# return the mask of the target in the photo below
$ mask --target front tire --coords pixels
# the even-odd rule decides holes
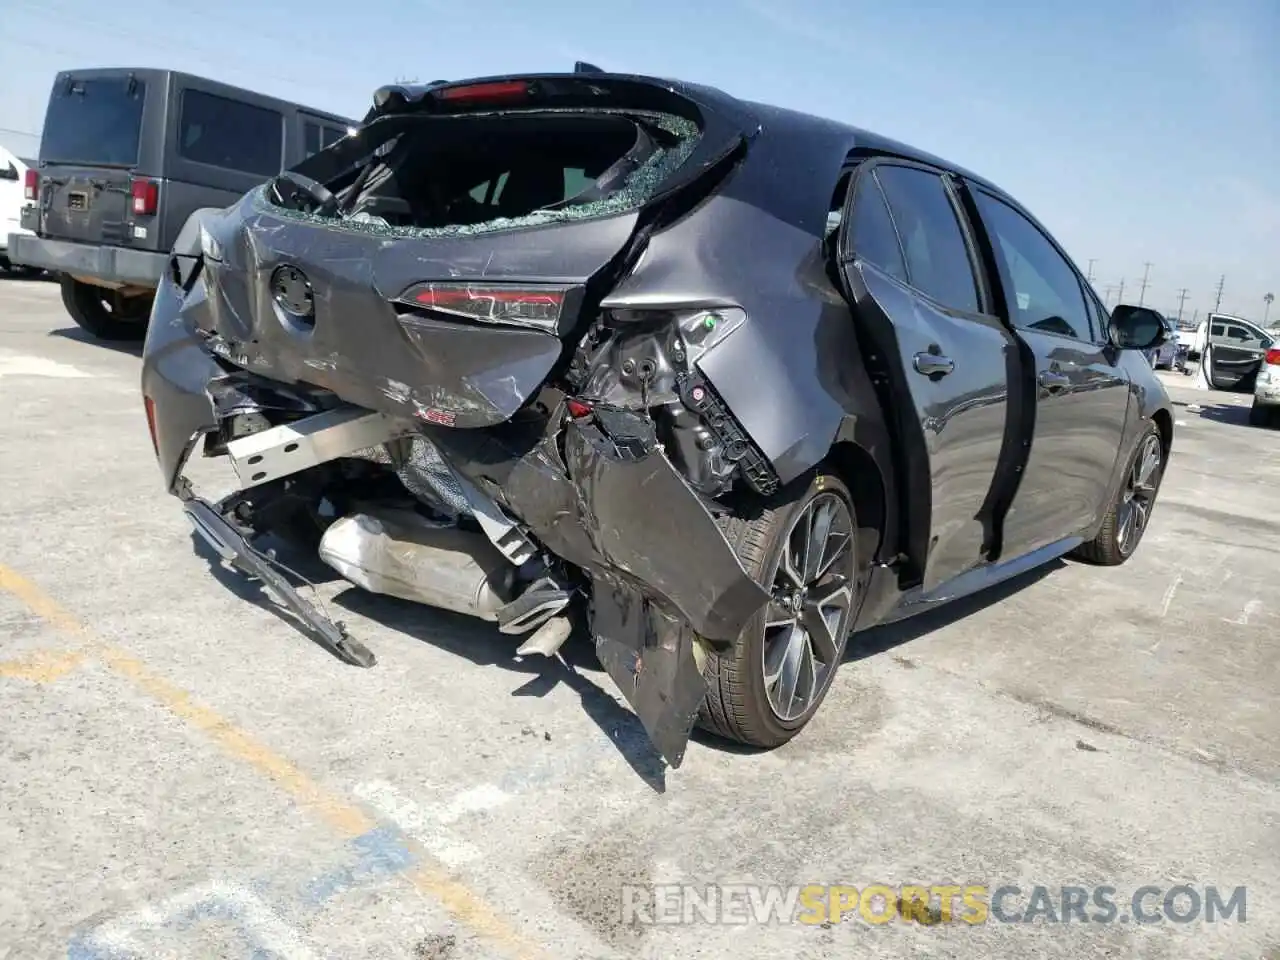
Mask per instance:
[[[97,338],[109,341],[139,341],[144,338],[153,298],[149,296],[122,297],[112,290],[78,281],[64,274],[60,277],[61,293],[65,309],[78,326]]]
[[[786,743],[808,724],[826,695],[842,657],[861,595],[857,576],[856,517],[849,490],[836,475],[821,470],[782,489],[751,519],[732,517],[723,522],[725,533],[750,575],[770,589],[774,598],[750,620],[729,650],[708,653],[703,672],[709,688],[699,715],[699,725],[705,730],[748,745],[769,748]]]
[[[1139,441],[1135,452],[1127,465],[1121,489],[1110,506],[1097,536],[1091,541],[1078,547],[1072,555],[1085,562],[1105,566],[1114,566],[1124,563],[1136,550],[1146,530],[1164,472],[1163,448],[1158,428],[1150,422]]]

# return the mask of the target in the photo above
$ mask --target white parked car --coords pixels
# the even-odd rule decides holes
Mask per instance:
[[[17,156],[0,145],[0,271],[13,269],[7,257],[9,234],[30,233],[21,227],[20,216],[22,208],[27,204],[26,189],[26,172],[34,166],[34,162]],[[16,268],[22,272],[31,272],[26,268]]]
[[[1251,408],[1249,422],[1256,426],[1280,427],[1280,346],[1271,345],[1267,350],[1255,380],[1253,404]]]

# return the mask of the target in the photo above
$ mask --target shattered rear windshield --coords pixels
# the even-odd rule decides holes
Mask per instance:
[[[570,136],[557,135],[548,149],[511,147],[509,155],[485,139],[466,147],[474,154],[427,174],[428,162],[373,174],[353,214],[341,217],[306,212],[275,204],[269,197],[270,184],[256,189],[252,204],[261,212],[380,236],[429,238],[474,235],[596,218],[632,211],[643,205],[684,162],[696,146],[701,132],[695,123],[671,115],[651,113],[540,109],[535,114],[554,130],[558,113],[564,122],[612,124],[612,129],[592,131],[576,152]],[[426,194],[442,201],[452,222],[423,225],[413,221],[415,204]],[[635,158],[636,165],[613,183],[610,177],[627,156]],[[662,141],[646,144],[645,125],[663,132]],[[379,152],[391,159],[405,133]],[[489,117],[520,120],[518,111]],[[378,180],[392,181],[398,174],[400,190]],[[532,207],[531,212],[508,215]],[[439,130],[439,124],[424,129]]]

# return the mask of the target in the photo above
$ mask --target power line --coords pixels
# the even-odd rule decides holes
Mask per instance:
[[[40,134],[28,131],[26,131],[0,126],[0,133],[5,133],[40,139]]]
[[[1182,316],[1185,302],[1190,292],[1185,288],[1179,289],[1179,302],[1177,320],[1180,324]]]
[[[1140,288],[1139,306],[1145,305],[1145,292],[1149,284],[1148,280],[1150,269],[1152,265],[1149,261],[1144,264],[1144,272]]]

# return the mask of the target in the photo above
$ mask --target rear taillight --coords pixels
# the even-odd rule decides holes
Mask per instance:
[[[152,180],[134,178],[131,183],[132,213],[136,215],[151,216],[156,214],[158,205],[158,184]]]
[[[159,455],[155,408],[154,400],[148,396],[144,396],[144,405],[147,422],[154,449],[157,456]]]
[[[39,195],[39,190],[40,184],[38,171],[34,169],[27,169],[25,173],[24,184],[24,195],[27,202],[37,202]]]
[[[529,84],[525,81],[496,81],[439,88],[432,93],[439,100],[456,103],[471,102],[499,103],[504,102],[518,102],[528,98],[530,91]]]
[[[483,323],[526,326],[557,333],[567,298],[575,288],[563,287],[508,286],[487,284],[421,283],[411,287],[399,298],[401,302],[425,310]]]
[[[1280,348],[1273,347],[1268,349],[1265,356],[1265,363],[1268,365],[1273,365],[1280,366]]]

